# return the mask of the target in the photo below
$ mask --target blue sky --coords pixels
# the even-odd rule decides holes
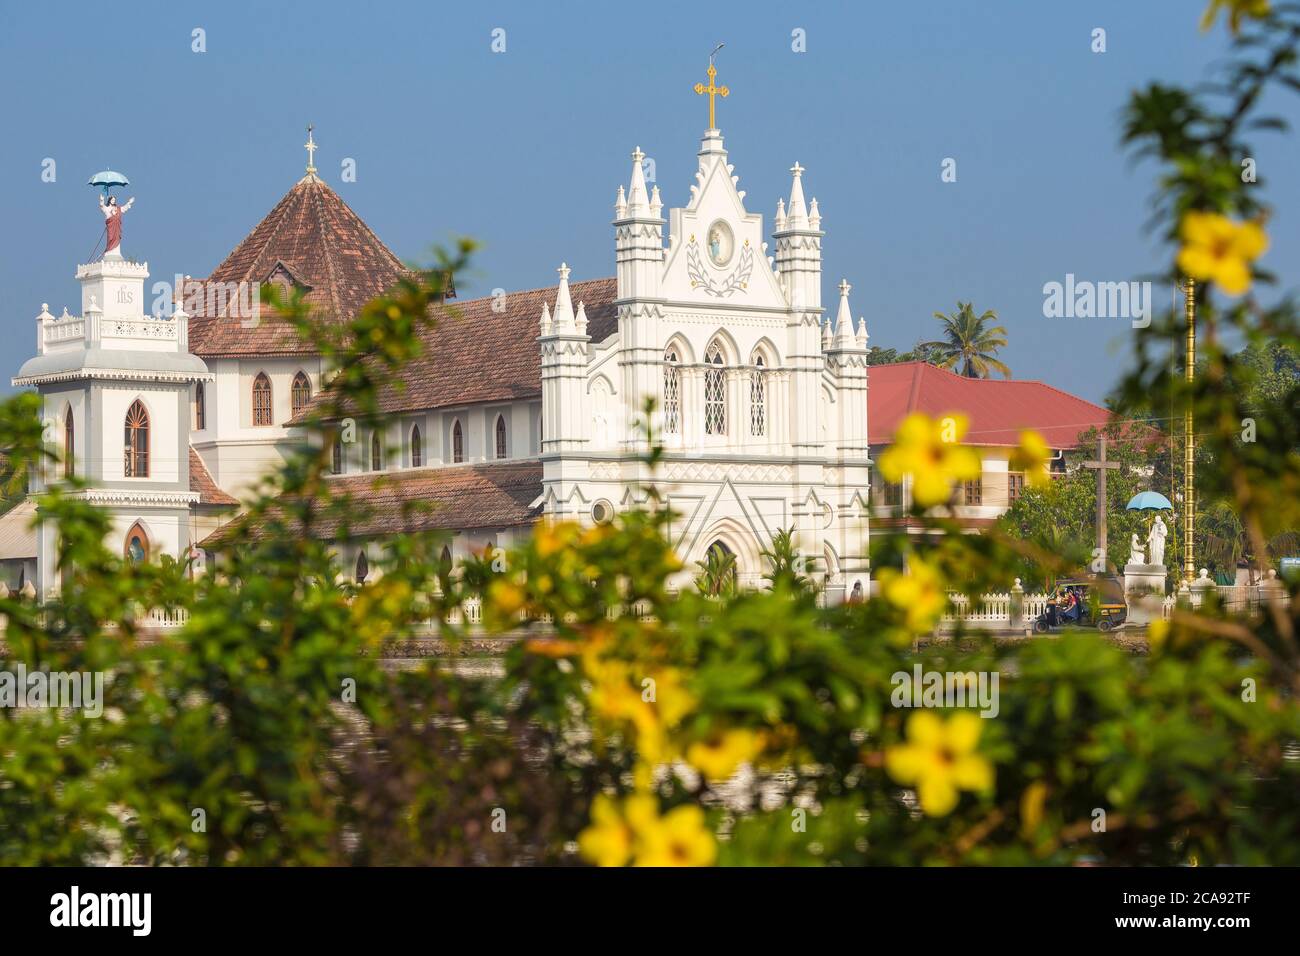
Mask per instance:
[[[579,279],[613,275],[612,202],[638,144],[652,157],[666,206],[685,204],[708,110],[690,88],[704,77],[708,50],[722,39],[718,80],[732,88],[717,116],[749,206],[770,218],[797,159],[824,215],[824,299],[843,276],[852,281],[854,313],[866,317],[873,346],[904,348],[937,332],[931,314],[965,298],[998,311],[1011,339],[1004,356],[1018,378],[1038,378],[1100,401],[1129,359],[1132,332],[1124,319],[1044,318],[1042,286],[1069,273],[1099,282],[1134,278],[1164,261],[1159,242],[1143,233],[1154,169],[1132,163],[1118,150],[1119,114],[1130,90],[1151,80],[1193,82],[1226,48],[1222,27],[1207,36],[1196,27],[1203,4],[1190,0],[819,3],[806,9],[787,3],[460,4],[315,2],[127,3],[105,18],[102,5],[6,4],[0,28],[0,173],[6,188],[0,250],[4,385],[34,347],[33,319],[42,304],[79,306],[73,270],[93,249],[102,225],[87,177],[105,166],[128,174],[137,201],[123,229],[127,254],[148,259],[154,279],[209,272],[303,174],[305,125],[315,123],[320,173],[400,257],[427,262],[430,246],[464,233],[484,243],[462,295],[551,284],[562,259]],[[1300,255],[1300,138],[1260,135],[1257,163],[1275,210],[1265,265],[1284,275]],[[1094,27],[1107,29],[1107,53],[1089,51]],[[1300,100],[1271,104],[1300,126]],[[940,163],[957,159],[957,183],[940,182]],[[207,53],[191,52],[191,31],[205,29]],[[356,160],[357,182],[339,180],[344,158]],[[40,181],[46,157],[57,160],[57,182]],[[807,53],[790,49],[795,28],[806,30]],[[490,50],[495,28],[505,29],[506,53]]]

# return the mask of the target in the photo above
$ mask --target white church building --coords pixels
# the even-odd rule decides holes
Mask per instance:
[[[380,397],[381,419],[360,422],[356,442],[336,445],[332,480],[374,506],[340,547],[342,568],[362,581],[381,566],[386,537],[400,530],[438,530],[450,533],[452,555],[510,544],[540,518],[610,521],[619,511],[641,507],[651,481],[673,510],[672,543],[688,568],[717,546],[735,555],[741,583],[757,585],[767,567],[761,553],[780,529],[790,529],[832,602],[869,584],[866,330],[851,318],[846,281],[841,283],[833,322],[822,305],[821,218],[816,199],[806,201],[802,167],[795,163],[789,197],[779,201],[769,237],[760,213],[749,211],[718,129],[708,129],[701,141],[688,203],[664,215],[658,187],[648,190],[640,150],[633,152],[629,184],[618,187],[613,226],[614,277],[576,281],[561,264],[556,287],[441,304],[422,353]],[[122,258],[120,248],[76,270],[82,289],[80,315],[37,316],[37,353],[12,381],[38,388],[73,469],[93,482],[92,499],[111,510],[122,550],[136,559],[166,553],[203,562],[206,538],[239,513],[238,501],[306,435],[301,424],[317,406],[329,369],[288,324],[241,307],[242,289],[269,283],[301,290],[323,321],[345,321],[404,273],[403,264],[309,167],[305,176],[206,279],[188,280],[171,318],[144,312],[147,265]],[[666,452],[655,474],[647,472],[639,417],[648,397],[657,405],[653,430]],[[38,533],[38,590],[57,588],[53,528]],[[400,505],[416,499],[438,506],[412,525]],[[62,475],[35,477],[37,493]]]

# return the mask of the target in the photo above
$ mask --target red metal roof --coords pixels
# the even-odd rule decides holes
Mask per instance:
[[[1108,424],[1112,414],[1106,409],[1039,381],[972,379],[919,361],[870,367],[868,371],[868,412],[869,440],[872,445],[890,443],[899,424],[910,412],[921,411],[933,417],[954,413],[966,414],[970,423],[964,444],[989,446],[1015,446],[1022,429],[1036,429],[1051,448],[1072,448],[1078,446],[1080,433]]]

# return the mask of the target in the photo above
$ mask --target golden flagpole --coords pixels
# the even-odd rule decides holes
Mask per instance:
[[[1196,578],[1193,545],[1195,501],[1194,492],[1194,455],[1195,449],[1193,395],[1192,391],[1195,375],[1196,345],[1195,318],[1195,280],[1188,277],[1180,286],[1185,296],[1186,338],[1185,365],[1185,377],[1188,387],[1184,418],[1185,435],[1184,480],[1184,579],[1190,581]]]

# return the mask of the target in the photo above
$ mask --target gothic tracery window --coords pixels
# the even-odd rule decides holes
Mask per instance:
[[[273,424],[272,400],[272,390],[270,380],[264,372],[259,372],[254,380],[252,388],[252,422],[254,426],[269,426]]]
[[[666,434],[679,434],[681,417],[680,396],[680,373],[678,352],[671,347],[665,354],[664,379],[664,430]]]
[[[750,432],[752,436],[765,436],[766,420],[766,410],[765,405],[766,389],[764,361],[762,354],[756,354],[753,363],[755,367],[750,371]]]
[[[147,411],[141,401],[135,400],[129,408],[125,420],[124,449],[124,473],[126,477],[149,477],[149,417]]]
[[[200,431],[206,429],[206,401],[205,388],[204,383],[200,382],[196,384],[195,399],[194,425],[195,429]]]
[[[343,456],[342,437],[340,433],[333,436],[331,452],[331,472],[336,475],[343,473]]]
[[[382,470],[383,464],[383,451],[381,434],[378,429],[371,433],[370,454],[370,471],[377,471]]]
[[[292,412],[295,416],[306,407],[311,398],[311,382],[304,372],[300,371],[294,377],[291,388],[291,404]]]
[[[458,419],[454,421],[452,431],[452,459],[454,463],[460,463],[464,461],[464,446],[463,433],[460,421]]]
[[[418,423],[412,427],[410,441],[410,458],[411,467],[417,468],[422,466],[424,462],[422,436]]]
[[[74,418],[72,410],[69,406],[66,412],[64,426],[64,447],[63,474],[64,478],[74,477],[75,469]]]
[[[364,549],[358,553],[357,560],[355,566],[354,577],[356,584],[364,584],[368,575],[368,559]]]
[[[706,368],[704,378],[705,404],[705,433],[709,435],[723,435],[727,434],[726,377],[723,357],[720,349],[716,344],[711,346],[706,356]]]
[[[131,564],[141,564],[147,561],[149,557],[149,543],[148,538],[141,524],[137,521],[127,533],[124,551],[126,557]]]
[[[495,431],[495,458],[504,460],[507,456],[507,433],[506,424],[503,416],[498,416],[496,420]]]

